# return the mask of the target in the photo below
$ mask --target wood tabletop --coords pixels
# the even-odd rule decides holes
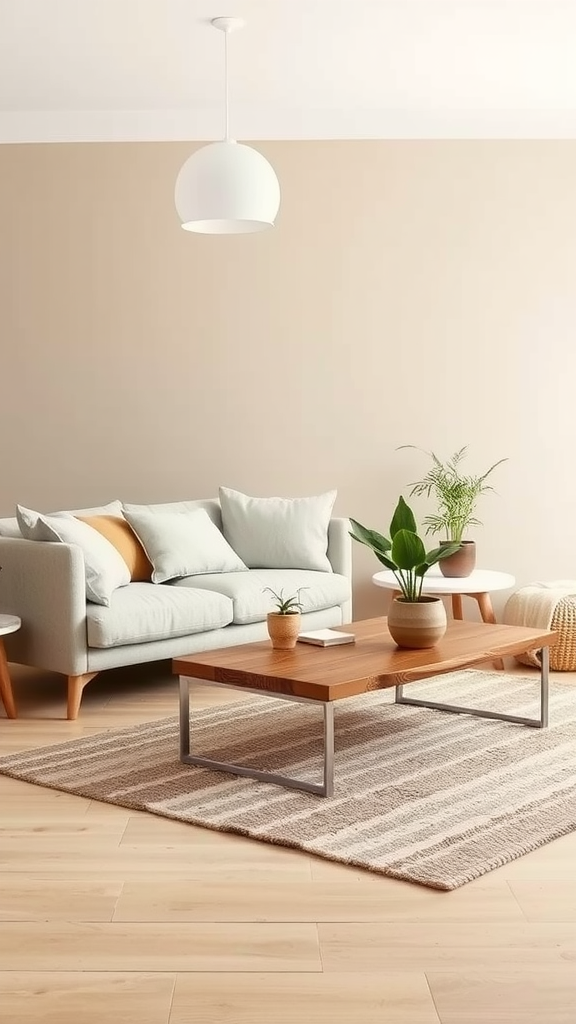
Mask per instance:
[[[398,648],[390,636],[385,618],[378,617],[344,626],[346,631],[355,633],[357,643],[323,648],[301,643],[289,651],[273,650],[269,640],[195,654],[173,660],[172,667],[175,674],[216,682],[234,687],[255,689],[326,701],[331,701],[468,667],[508,655],[514,655],[554,644],[558,638],[557,632],[505,625],[495,625],[464,621],[451,621],[443,640],[433,648],[425,650],[407,650]]]

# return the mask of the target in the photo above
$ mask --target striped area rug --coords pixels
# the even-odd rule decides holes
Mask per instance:
[[[552,687],[550,729],[538,730],[500,722],[393,705],[390,690],[339,702],[336,708],[336,796],[326,799],[230,775],[180,764],[176,717],[0,758],[0,772],[29,782],[211,828],[297,848],[316,855],[439,889],[451,890],[576,828],[576,686],[559,684]],[[317,781],[320,773],[321,719],[319,708],[259,698],[192,711],[192,745],[197,753]],[[532,716],[537,708],[539,678],[480,671],[465,671],[410,686],[410,695]]]

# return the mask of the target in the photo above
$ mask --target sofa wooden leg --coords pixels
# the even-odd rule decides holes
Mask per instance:
[[[67,720],[76,720],[78,716],[84,687],[99,673],[97,671],[80,675],[70,676],[67,677]]]

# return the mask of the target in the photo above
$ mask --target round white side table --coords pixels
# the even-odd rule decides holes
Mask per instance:
[[[451,595],[453,619],[463,620],[462,597],[464,596],[476,599],[483,623],[496,623],[490,595],[492,591],[505,590],[514,587],[515,579],[514,575],[498,571],[477,569],[468,577],[451,578],[444,577],[438,567],[434,567],[424,577],[422,591],[423,595]],[[393,597],[401,593],[396,579],[392,571],[386,570],[374,574],[372,578],[374,584],[392,591]],[[503,662],[499,661],[499,667],[503,668]]]
[[[21,626],[21,619],[17,616],[5,614],[0,614],[0,697],[5,708],[6,712],[8,718],[13,719],[17,717],[10,676],[9,674],[5,650],[2,636],[17,631]]]

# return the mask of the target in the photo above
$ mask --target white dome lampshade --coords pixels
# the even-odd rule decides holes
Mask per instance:
[[[234,17],[220,17],[212,19],[211,24],[224,33],[225,79],[225,140],[204,146],[195,152],[181,168],[175,185],[175,205],[183,227],[187,231],[208,234],[234,234],[260,231],[273,226],[280,205],[280,186],[273,168],[260,152],[229,137],[228,64],[228,35],[245,24],[242,19]]]
[[[260,152],[248,146],[230,140],[217,142],[198,149],[183,165],[178,175],[175,188],[175,205],[184,230],[207,234],[234,234],[260,231],[273,226],[280,205],[280,186],[273,168]]]

